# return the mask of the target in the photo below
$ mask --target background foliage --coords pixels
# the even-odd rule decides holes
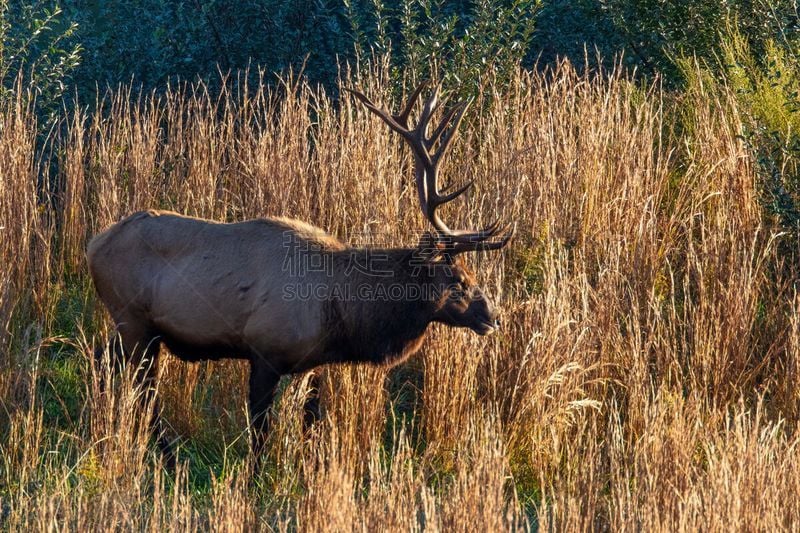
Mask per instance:
[[[71,81],[71,74],[78,64],[82,49],[75,39],[77,24],[68,20],[57,5],[47,2],[12,2],[0,0],[0,97],[9,98],[18,86],[24,85],[32,88],[34,95],[38,99],[40,112],[52,117],[56,111],[60,98],[65,94]]]
[[[648,78],[658,74],[671,86],[683,82],[679,59],[694,56],[712,66],[716,74],[725,74],[732,32],[742,35],[753,58],[762,58],[777,43],[795,43],[799,29],[796,0],[702,0],[694,3],[677,0],[406,0],[396,3],[379,0],[187,0],[177,1],[155,0],[112,1],[90,0],[41,0],[34,3],[4,0],[1,4],[0,29],[3,38],[2,75],[6,87],[20,69],[40,80],[41,93],[51,100],[61,96],[72,85],[85,102],[93,101],[96,90],[132,81],[147,90],[163,90],[170,80],[200,78],[212,84],[219,80],[218,71],[238,70],[256,65],[272,73],[301,68],[309,80],[335,90],[340,65],[391,53],[395,80],[406,82],[430,75],[432,69],[462,85],[478,87],[489,71],[509,72],[515,62],[544,67],[566,56],[576,65],[597,66],[598,56],[611,63],[620,55],[624,64]]]

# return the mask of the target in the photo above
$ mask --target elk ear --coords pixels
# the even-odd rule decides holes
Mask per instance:
[[[431,258],[438,254],[439,250],[439,245],[437,237],[431,232],[426,231],[421,236],[417,246],[418,253],[422,257]]]
[[[421,258],[428,261],[434,261],[439,259],[445,251],[445,247],[437,235],[431,232],[424,232],[421,236],[418,244],[416,253],[417,257]]]
[[[449,239],[444,239],[432,232],[424,232],[421,237],[417,247],[417,256],[426,260],[453,264],[456,255],[452,253],[452,246],[448,244]]]

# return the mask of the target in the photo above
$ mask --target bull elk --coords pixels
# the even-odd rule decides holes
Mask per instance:
[[[497,250],[509,243],[515,228],[494,223],[479,231],[452,230],[440,217],[438,208],[462,195],[473,182],[446,193],[438,187],[438,170],[466,109],[464,101],[449,109],[429,136],[429,122],[438,109],[437,87],[424,103],[415,127],[409,128],[408,119],[425,84],[416,88],[401,112],[395,116],[380,109],[361,92],[349,91],[407,142],[414,154],[416,186],[423,214],[433,226],[416,247],[353,249],[319,228],[294,219],[267,218],[234,223],[222,223],[155,210],[134,213],[93,238],[88,247],[88,263],[97,292],[115,322],[120,343],[110,343],[114,361],[149,367],[139,378],[150,388],[161,344],[183,361],[235,358],[249,360],[249,407],[254,450],[259,451],[268,427],[268,411],[280,376],[303,372],[327,363],[360,362],[394,365],[419,350],[431,322],[468,328],[483,336],[498,327],[497,314],[458,255],[465,252]],[[309,298],[299,294],[298,287],[312,288]],[[399,294],[391,286],[419,289]],[[352,267],[354,258],[368,269]],[[378,292],[392,297],[373,298]]]

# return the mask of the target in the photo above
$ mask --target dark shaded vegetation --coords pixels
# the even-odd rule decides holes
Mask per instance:
[[[661,73],[671,84],[682,78],[676,59],[689,56],[720,64],[731,27],[738,30],[751,44],[755,57],[762,57],[776,40],[795,43],[798,30],[797,8],[792,0],[740,0],[687,2],[676,0],[455,0],[406,0],[391,4],[376,0],[247,0],[239,2],[228,0],[136,0],[132,2],[88,0],[41,0],[33,3],[14,1],[3,3],[3,78],[8,83],[19,68],[35,71],[45,85],[60,77],[62,88],[75,88],[85,101],[92,101],[95,90],[133,81],[148,90],[162,88],[171,80],[201,78],[211,82],[219,81],[218,70],[228,72],[255,66],[277,72],[302,69],[310,81],[334,88],[340,64],[354,64],[371,56],[391,53],[398,79],[428,75],[432,61],[439,72],[470,81],[476,71],[499,67],[515,59],[542,67],[564,57],[581,66],[586,52],[591,66],[599,56],[608,61],[621,54],[626,65],[649,77]],[[60,92],[50,88],[47,97],[60,96]]]

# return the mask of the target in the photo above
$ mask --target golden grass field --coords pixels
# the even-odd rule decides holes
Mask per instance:
[[[744,120],[732,91],[699,75],[680,93],[632,82],[616,71],[582,76],[565,63],[544,74],[520,71],[508,90],[488,86],[485,99],[474,102],[443,171],[445,176],[476,178],[476,188],[446,214],[456,227],[478,227],[499,216],[517,222],[517,237],[503,252],[472,256],[470,262],[504,317],[500,333],[487,337],[435,325],[420,354],[395,369],[349,365],[323,370],[322,401],[325,417],[305,436],[301,427],[307,379],[287,380],[275,406],[275,422],[263,470],[252,473],[246,426],[246,365],[231,361],[192,365],[165,358],[159,388],[171,434],[182,443],[177,472],[165,471],[130,382],[123,376],[109,393],[100,393],[101,368],[92,365],[92,347],[103,344],[113,328],[89,281],[84,254],[88,238],[136,209],[164,208],[223,221],[282,215],[306,220],[353,244],[412,245],[427,226],[416,203],[409,151],[385,125],[349,97],[338,102],[292,79],[272,91],[258,86],[211,95],[201,87],[173,89],[157,97],[112,91],[95,112],[70,112],[44,142],[38,135],[32,109],[19,98],[0,109],[0,524],[6,530],[359,530],[497,531],[506,529],[671,531],[796,530],[800,527],[800,394],[800,326],[794,268],[782,251],[798,245],[765,213],[753,157],[739,136]],[[390,108],[386,68],[347,80]]]

